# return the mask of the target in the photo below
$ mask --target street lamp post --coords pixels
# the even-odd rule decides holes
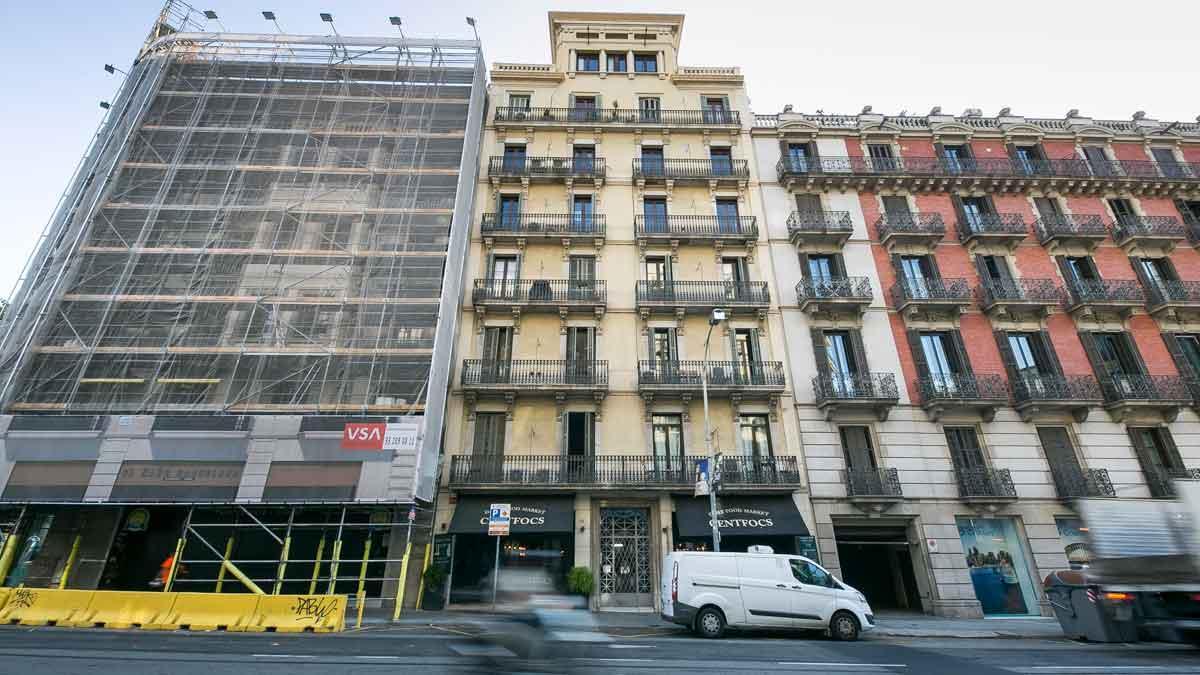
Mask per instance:
[[[708,356],[711,337],[714,328],[725,319],[725,313],[723,309],[714,309],[709,320],[709,328],[706,336],[701,371],[702,398],[703,402],[705,448],[708,462],[709,504],[711,516],[710,520],[714,552],[720,552],[720,536],[718,520],[718,507],[716,494],[717,486],[715,482],[716,468],[716,462],[712,446],[712,434],[710,422],[707,382]]]

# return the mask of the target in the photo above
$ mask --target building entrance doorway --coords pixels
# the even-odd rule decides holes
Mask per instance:
[[[863,593],[874,610],[923,611],[908,538],[908,527],[904,525],[835,525],[834,529],[843,580]]]
[[[650,516],[647,508],[601,508],[600,513],[600,588],[599,602],[602,607],[647,607],[653,604],[653,589],[649,528]]]

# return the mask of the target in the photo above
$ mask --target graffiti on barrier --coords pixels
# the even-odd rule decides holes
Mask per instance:
[[[9,604],[18,609],[29,608],[36,602],[37,594],[28,589],[22,588],[16,588],[13,592],[9,600]]]
[[[292,609],[297,620],[308,620],[321,623],[337,606],[337,600],[333,598],[311,597],[299,597]]]

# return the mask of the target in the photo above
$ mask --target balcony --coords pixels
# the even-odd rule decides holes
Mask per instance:
[[[1194,314],[1200,311],[1200,282],[1173,280],[1157,280],[1151,282],[1149,286],[1145,289],[1147,301],[1146,307],[1149,313],[1155,316],[1163,316],[1173,320],[1178,319],[1180,314]]]
[[[836,277],[834,278],[804,279],[797,284],[796,289],[798,303],[801,310],[810,314],[822,314],[848,313],[859,315],[873,302],[873,292],[869,277]]]
[[[1018,213],[992,213],[974,215],[958,222],[957,227],[960,241],[969,247],[974,247],[983,244],[992,244],[1002,246],[1012,250],[1023,241],[1028,233],[1028,227],[1022,215]]]
[[[1051,464],[1051,472],[1059,498],[1066,500],[1071,500],[1083,498],[1109,498],[1116,497],[1115,490],[1106,469],[1083,469],[1078,466],[1059,467]]]
[[[1140,251],[1154,250],[1170,253],[1176,245],[1187,239],[1187,229],[1179,218],[1168,216],[1122,216],[1117,219],[1113,227],[1113,237],[1115,242],[1128,252],[1136,248]]]
[[[791,242],[800,250],[836,250],[841,248],[853,234],[853,222],[848,211],[793,211],[786,222]]]
[[[482,310],[509,312],[541,311],[558,313],[583,312],[600,316],[604,311],[607,301],[606,280],[522,279],[512,280],[476,279],[472,292],[472,303],[477,311]]]
[[[1076,421],[1081,423],[1087,419],[1090,406],[1099,406],[1105,401],[1098,382],[1091,376],[1071,376],[1021,373],[1011,381],[1014,407],[1024,422],[1030,422],[1041,413],[1067,411],[1071,413]]]
[[[636,303],[639,310],[645,317],[652,313],[666,312],[681,316],[688,312],[708,314],[713,308],[723,308],[732,313],[764,315],[770,305],[770,293],[766,282],[686,281],[638,281],[636,288]]]
[[[1176,495],[1174,480],[1200,480],[1200,469],[1193,468],[1189,469],[1162,469],[1155,468],[1143,470],[1150,493],[1152,498],[1173,499]]]
[[[1099,215],[1073,214],[1038,218],[1035,222],[1034,226],[1039,242],[1053,250],[1060,247],[1081,247],[1090,251],[1095,249],[1109,234],[1107,225]]]
[[[602,127],[629,128],[740,128],[741,123],[739,111],[698,109],[678,110],[652,110],[582,107],[496,107],[494,113],[494,123],[497,128],[508,126],[524,127],[533,126],[541,128]]]
[[[546,360],[517,360],[501,361],[477,359],[464,360],[461,381],[463,389],[474,395],[492,393],[511,395],[517,393],[569,394],[573,393],[600,394],[608,390],[608,361]]]
[[[1067,310],[1072,313],[1093,314],[1100,312],[1112,312],[1126,316],[1135,309],[1146,306],[1146,300],[1140,283],[1134,280],[1067,279]]]
[[[744,362],[736,361],[647,361],[639,361],[638,381],[639,389],[644,394],[662,394],[692,397],[701,396],[701,383],[702,373],[706,373],[709,396],[728,396],[736,395],[744,398],[757,397],[775,398],[784,391],[786,383],[783,364],[777,361]]]
[[[501,489],[560,490],[565,487],[606,488],[626,490],[665,490],[690,491],[694,488],[697,463],[706,458],[699,456],[683,456],[670,459],[645,455],[615,455],[573,456],[556,454],[507,456],[481,455],[460,455],[451,457],[449,484],[450,489]],[[731,457],[726,453],[721,462],[722,492],[775,490],[790,491],[802,485],[797,458],[792,456],[767,458]]]
[[[983,511],[993,512],[1018,499],[1009,469],[965,468],[956,467],[955,471],[960,498]]]
[[[869,157],[823,157],[806,159],[783,157],[776,166],[780,182],[787,188],[855,189],[874,192],[883,189],[910,189],[915,183],[925,189],[944,190],[960,187],[1009,192],[1028,190],[1053,191],[1076,195],[1125,190],[1138,194],[1161,194],[1165,191],[1191,189],[1200,182],[1200,164],[1194,163],[1114,160],[1095,162],[1077,158],[1029,161],[1006,158],[953,159],[937,157],[874,158]]]
[[[863,373],[850,375],[836,374],[825,374],[814,377],[812,381],[817,407],[825,412],[826,421],[835,419],[841,411],[857,412],[868,411],[873,412],[880,421],[886,421],[891,408],[899,402],[899,391],[894,373]]]
[[[999,318],[1033,315],[1039,317],[1046,315],[1050,308],[1060,306],[1064,300],[1063,290],[1051,279],[1018,279],[1004,281],[986,280],[977,289],[980,305],[984,312]]]
[[[713,160],[709,159],[652,159],[634,158],[633,163],[633,178],[640,184],[674,182],[692,182],[715,183],[729,182],[740,183],[749,181],[749,165],[746,159]]]
[[[755,216],[718,216],[688,215],[648,216],[640,215],[634,217],[635,233],[636,239],[641,242],[656,241],[695,243],[729,242],[751,245],[759,239]]]
[[[543,182],[565,182],[569,184],[575,180],[593,180],[601,184],[606,174],[606,166],[604,158],[595,157],[585,158],[561,157],[522,157],[492,156],[489,161],[488,176],[493,183],[534,181]]]
[[[877,235],[881,243],[890,250],[898,246],[917,247],[931,252],[945,235],[945,223],[940,213],[925,213],[923,214],[885,214],[880,216],[875,224]]]
[[[518,241],[528,239],[573,240],[592,240],[600,242],[605,238],[606,228],[606,217],[602,214],[579,214],[565,213],[547,214],[525,213],[514,214],[485,213],[482,218],[480,230],[485,240]]]
[[[1192,392],[1187,381],[1177,376],[1160,376],[1136,374],[1107,375],[1099,378],[1105,408],[1116,422],[1123,422],[1126,418],[1140,410],[1158,411],[1168,423],[1174,421],[1180,409],[1193,403]]]
[[[904,499],[897,468],[879,468],[861,469],[849,468],[846,472],[846,482],[847,496],[850,502],[869,514],[877,515]]]
[[[984,421],[991,422],[998,407],[1008,402],[1009,394],[1003,377],[995,374],[973,375],[956,374],[921,377],[916,381],[923,407],[935,422],[946,412],[969,411],[979,411]]]
[[[966,279],[916,279],[900,278],[892,288],[892,296],[895,309],[910,318],[922,314],[943,313],[957,315],[965,307],[971,304],[972,298],[970,288]]]

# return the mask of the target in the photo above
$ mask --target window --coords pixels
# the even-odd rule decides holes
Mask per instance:
[[[500,281],[511,281],[515,282],[519,277],[519,260],[517,256],[509,255],[497,255],[492,257],[492,262],[490,270],[490,279]]]
[[[734,352],[735,358],[742,370],[744,375],[748,374],[752,377],[755,372],[759,370],[756,366],[761,362],[756,329],[740,328],[734,330]]]
[[[1099,359],[1106,373],[1120,380],[1124,380],[1129,376],[1135,376],[1142,374],[1142,368],[1130,342],[1128,335],[1121,333],[1092,333]]]
[[[599,72],[599,52],[577,52],[577,59],[576,70],[584,72]]]
[[[489,326],[484,329],[482,360],[495,363],[510,361],[511,357],[512,328],[507,326]]]
[[[523,145],[506,145],[504,149],[503,162],[503,167],[505,171],[512,172],[521,172],[525,170],[526,158],[526,147]]]
[[[789,559],[791,571],[795,579],[802,584],[831,588],[835,588],[836,586],[832,576],[822,569],[810,562],[798,559]]]
[[[645,198],[643,201],[643,215],[645,231],[648,233],[668,233],[667,203],[664,198]]]
[[[582,145],[573,145],[573,161],[575,173],[592,173],[595,169],[595,150],[594,146]]]
[[[900,256],[900,271],[905,290],[909,297],[915,299],[927,299],[931,297],[930,282],[938,277],[929,256]]]
[[[660,364],[660,368],[667,363],[678,361],[675,337],[675,330],[671,328],[654,328],[650,336],[650,355],[653,361]]]
[[[962,197],[957,200],[960,211],[960,216],[965,220],[964,225],[969,229],[976,232],[986,229],[986,217],[993,212],[990,202],[986,197]]]
[[[790,171],[797,173],[806,173],[810,171],[814,154],[809,143],[789,143],[786,148],[787,152],[787,157]]]
[[[647,281],[659,284],[664,284],[669,283],[672,277],[671,262],[669,257],[659,256],[648,256],[645,260],[645,275]]]
[[[572,232],[595,232],[594,205],[593,197],[589,195],[575,195],[572,200]]]
[[[721,275],[722,281],[731,284],[740,284],[748,280],[748,274],[745,259],[738,257],[727,257],[721,259]]]
[[[1161,498],[1174,496],[1174,488],[1170,481],[1176,478],[1189,478],[1190,475],[1168,430],[1162,427],[1128,427],[1128,433],[1141,466],[1152,497]]]
[[[704,115],[706,123],[715,124],[731,124],[732,120],[729,112],[727,103],[725,97],[704,97]]]
[[[1132,204],[1128,199],[1120,198],[1107,199],[1107,202],[1118,224],[1127,223],[1132,219],[1136,218],[1137,215]]]
[[[475,425],[474,446],[472,450],[472,455],[499,456],[503,455],[506,426],[506,414],[501,412],[477,412],[475,418]]]
[[[606,59],[607,72],[622,73],[628,71],[627,56],[625,53],[615,53],[609,52]]]
[[[852,397],[856,390],[856,377],[859,370],[851,335],[848,331],[824,331],[825,344],[826,366],[830,376],[830,384],[838,396]]]
[[[644,73],[654,73],[658,72],[657,63],[657,54],[634,54],[634,66],[635,72]]]
[[[1177,209],[1178,209],[1184,222],[1195,227],[1200,224],[1200,201],[1176,200]]]
[[[1185,166],[1178,161],[1173,150],[1169,148],[1152,148],[1151,153],[1155,162],[1157,162],[1159,170],[1163,176],[1177,178],[1188,177]]]
[[[527,111],[530,109],[531,97],[527,94],[509,94],[509,106],[513,111],[518,110]]]
[[[1112,165],[1105,152],[1104,148],[1099,146],[1084,146],[1082,150],[1093,174],[1099,176],[1107,176],[1113,173]]]
[[[733,167],[731,151],[729,148],[714,148],[710,148],[710,159],[714,175],[723,175],[727,176],[733,174]]]
[[[571,116],[572,120],[585,121],[594,121],[598,119],[598,102],[595,96],[575,96],[572,101]]]
[[[1190,367],[1192,373],[1200,373],[1200,336],[1192,334],[1188,335],[1176,334],[1175,339],[1183,356],[1186,366]]]
[[[1039,217],[1049,221],[1057,221],[1062,215],[1062,210],[1057,200],[1049,197],[1034,197],[1034,203]]]
[[[877,171],[894,171],[898,169],[898,164],[894,158],[891,145],[889,144],[868,144],[867,148],[872,167]]]
[[[652,438],[655,466],[656,470],[664,472],[678,472],[684,470],[684,460],[683,427],[680,415],[652,415]],[[680,476],[685,480],[692,478],[688,476]]]
[[[721,233],[736,233],[740,231],[740,223],[738,205],[737,199],[717,199],[715,203],[717,219],[718,229]]]
[[[572,362],[570,365],[579,368],[589,367],[595,356],[595,330],[590,327],[569,327],[567,331],[566,352],[566,360]]]
[[[1090,257],[1076,257],[1069,256],[1062,259],[1068,277],[1067,281],[1096,281],[1100,280],[1099,275],[1094,263]]]
[[[1067,429],[1060,427],[1037,427],[1038,434],[1053,477],[1060,490],[1060,495],[1065,497],[1083,496],[1086,492],[1083,473]]]
[[[571,457],[579,457],[595,455],[595,414],[590,412],[567,412],[565,424],[564,452]]]
[[[981,270],[981,276],[983,281],[994,285],[1001,285],[1008,284],[1012,278],[1009,269],[1007,260],[1004,256],[992,255],[981,255],[977,257],[977,263]]]
[[[1043,172],[1046,165],[1045,158],[1038,146],[1013,146],[1012,158],[1018,171],[1026,175],[1032,175]]]
[[[865,426],[846,426],[839,429],[844,456],[848,468],[852,471],[874,471],[877,467],[872,445],[869,428]]]
[[[586,255],[572,255],[569,259],[569,268],[570,292],[573,299],[584,300],[594,298],[596,291],[596,257]]]
[[[893,226],[911,224],[914,222],[913,216],[907,198],[903,196],[883,196],[882,203],[889,225]]]
[[[985,469],[986,465],[983,451],[980,445],[974,427],[946,427],[944,430],[950,450],[951,457],[957,471],[967,471]]]
[[[501,194],[499,200],[500,223],[504,229],[513,230],[518,229],[520,218],[520,195]]]
[[[952,396],[957,392],[962,384],[959,379],[967,370],[957,336],[948,332],[920,333],[919,345],[920,355],[925,363],[930,389],[936,394],[942,396]]]
[[[639,100],[639,113],[642,122],[651,123],[657,123],[661,122],[661,108],[660,99],[656,97],[641,97]]]
[[[661,146],[643,146],[641,149],[641,170],[644,175],[653,176],[663,176],[665,173],[665,166],[663,154],[663,150]]]
[[[796,194],[795,198],[797,210],[800,214],[813,214],[813,217],[818,217],[823,211],[820,195],[812,194]]]
[[[754,460],[758,462],[767,460],[773,457],[771,446],[768,419],[766,415],[743,415],[738,418],[738,423],[740,431],[741,451],[743,456]]]
[[[974,167],[972,155],[968,146],[964,145],[942,145],[942,154],[943,164],[946,170],[951,173],[960,173],[972,171]]]

